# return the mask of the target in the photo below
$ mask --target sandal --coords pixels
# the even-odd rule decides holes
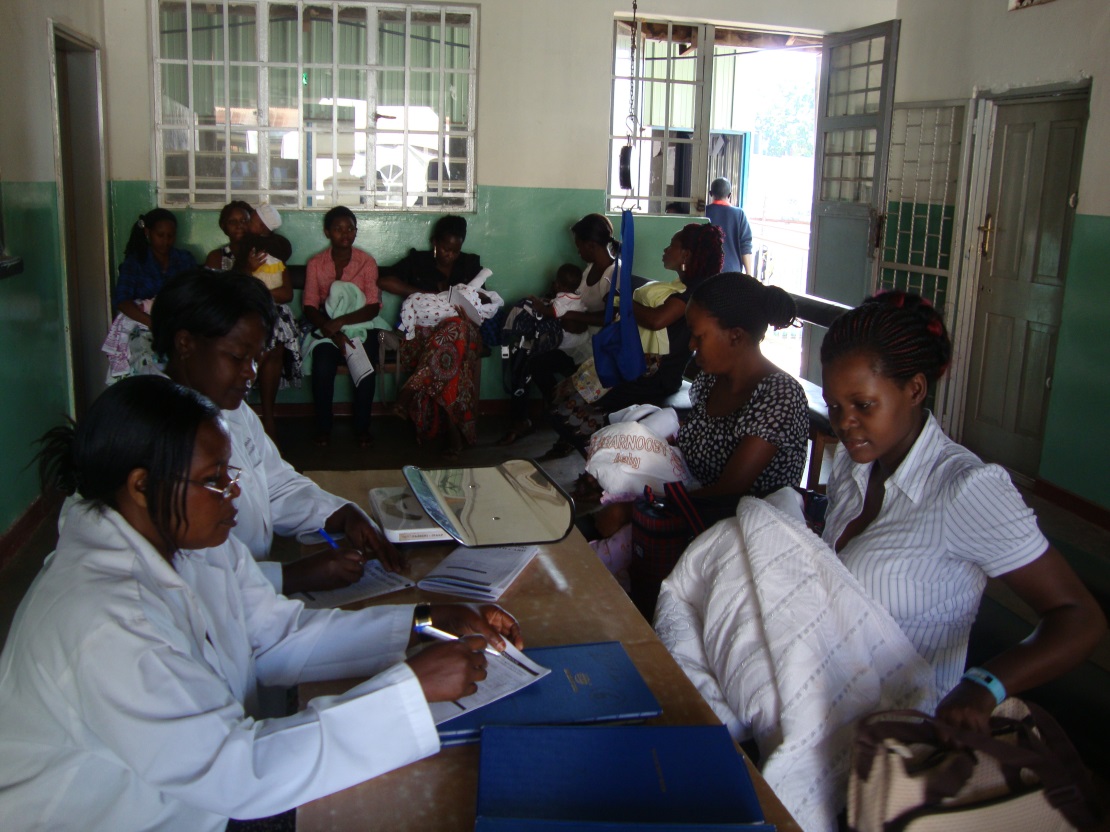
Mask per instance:
[[[330,433],[323,432],[316,435],[314,440],[314,444],[321,447],[327,447],[330,443]]]
[[[373,446],[374,442],[374,436],[368,431],[367,431],[358,435],[357,440],[360,448],[368,448]]]
[[[535,427],[530,419],[525,419],[512,426],[508,432],[503,437],[497,441],[497,445],[502,446],[512,445],[518,440],[535,432]]]

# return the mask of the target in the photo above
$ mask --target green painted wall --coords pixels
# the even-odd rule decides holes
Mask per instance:
[[[8,528],[27,508],[39,492],[36,470],[26,467],[34,452],[33,443],[46,429],[62,422],[70,407],[66,357],[66,334],[62,328],[64,299],[56,185],[52,182],[27,183],[7,182],[2,185],[5,237],[9,253],[24,258],[24,273],[0,281],[0,372],[0,504],[0,532]]]
[[[1110,457],[1103,440],[1110,411],[1110,339],[1106,338],[1110,307],[1110,216],[1077,215],[1072,238],[1061,327],[1040,472],[1043,479],[1106,508],[1110,508],[1110,479],[1107,475],[1107,463]]]
[[[487,186],[478,188],[476,212],[466,215],[468,226],[467,250],[479,253],[483,263],[495,273],[488,284],[511,303],[528,294],[538,294],[549,286],[557,266],[564,262],[579,262],[569,229],[583,215],[604,209],[604,192],[584,189],[533,189]],[[431,228],[439,214],[359,213],[359,246],[368,251],[381,263],[391,263],[401,258],[411,247],[426,248]],[[119,263],[133,221],[157,203],[154,183],[146,181],[116,181],[111,184],[113,263]],[[661,264],[662,251],[686,217],[637,217],[635,272],[649,278],[670,279]],[[178,246],[189,249],[201,262],[209,250],[227,241],[218,227],[218,211],[187,209],[179,212]],[[328,245],[322,233],[323,211],[285,211],[281,231],[293,244],[292,262],[300,264]],[[486,358],[482,375],[482,398],[503,398],[500,356]],[[279,393],[279,402],[311,402],[307,386]],[[386,295],[384,315],[395,322],[399,299]],[[337,401],[349,401],[349,387],[341,381],[336,387]],[[619,235],[620,217],[612,217]]]

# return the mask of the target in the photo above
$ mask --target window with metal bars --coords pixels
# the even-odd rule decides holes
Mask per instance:
[[[737,204],[743,204],[753,145],[770,138],[760,134],[756,113],[745,96],[753,67],[745,65],[745,57],[766,50],[820,53],[820,37],[809,34],[761,31],[648,19],[615,21],[610,164],[608,191],[610,211],[629,205],[644,213],[702,214],[710,180],[720,177],[730,180]],[[620,153],[624,146],[629,145],[630,190],[620,188]],[[634,123],[629,122],[630,108],[634,113]]]
[[[324,0],[191,2],[151,0],[156,90],[155,113],[159,198],[163,205],[217,206],[236,199],[307,209],[346,205],[367,210],[473,209],[474,192],[475,93],[477,58],[477,8],[456,5],[342,2]]]

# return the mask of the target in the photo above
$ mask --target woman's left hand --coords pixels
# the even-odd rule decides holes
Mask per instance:
[[[431,606],[432,621],[435,627],[458,636],[474,634],[483,636],[491,647],[499,651],[505,649],[505,639],[510,640],[518,649],[524,647],[519,625],[513,616],[498,606],[490,604],[481,605],[476,612],[472,607],[460,604],[436,604]]]
[[[390,541],[380,534],[367,517],[352,504],[348,503],[331,515],[325,523],[325,529],[329,531],[342,531],[351,545],[362,552],[369,558],[377,558],[386,570],[393,572],[400,572],[402,565],[402,559],[400,554]]]
[[[634,503],[630,502],[620,502],[604,505],[594,516],[595,526],[599,534],[605,538],[610,537],[626,525],[632,521]]]
[[[948,693],[937,707],[936,719],[953,726],[984,734],[989,733],[989,719],[996,705],[993,694],[987,689],[973,682],[963,680]]]

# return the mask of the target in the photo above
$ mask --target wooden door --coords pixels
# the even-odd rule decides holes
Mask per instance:
[[[1074,219],[1084,132],[1088,109],[1086,101],[1000,104],[994,126],[986,209],[980,225],[980,261],[968,388],[962,442],[985,459],[1003,464],[1013,471],[1033,478],[1038,470],[1059,328],[1071,231]]]

